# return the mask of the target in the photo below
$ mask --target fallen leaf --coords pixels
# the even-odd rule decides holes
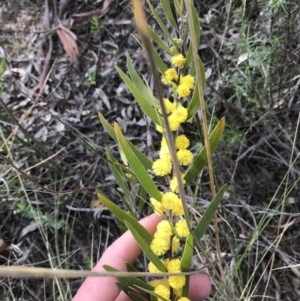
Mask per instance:
[[[23,231],[20,233],[19,240],[29,233],[35,231],[37,228],[38,230],[39,224],[37,222],[33,221],[21,230]]]
[[[81,70],[80,69],[79,64],[79,55],[80,55],[78,46],[76,40],[77,39],[75,34],[66,27],[65,27],[61,21],[57,18],[56,21],[57,28],[56,29],[57,34],[62,44],[65,51],[71,59],[77,71]]]

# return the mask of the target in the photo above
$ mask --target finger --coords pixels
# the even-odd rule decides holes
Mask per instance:
[[[188,296],[190,300],[194,301],[198,301],[206,299],[210,294],[211,292],[211,283],[209,279],[204,275],[200,274],[196,274],[198,275],[193,275],[190,277],[189,292]]]
[[[126,231],[123,235],[112,244],[104,253],[100,260],[93,269],[93,271],[105,271],[102,265],[109,265],[121,271],[126,271],[126,261],[133,262],[138,257],[141,252],[141,250],[130,232]],[[118,288],[115,284],[117,280],[115,277],[88,277],[84,282],[73,299],[73,301],[86,301],[87,299],[90,301],[115,301],[120,292]],[[152,234],[155,232],[157,224],[164,218],[155,214],[152,214],[139,222]]]

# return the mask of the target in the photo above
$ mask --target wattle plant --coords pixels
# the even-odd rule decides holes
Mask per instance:
[[[199,95],[203,94],[205,86],[205,74],[202,62],[198,56],[194,57],[191,40],[198,45],[200,38],[200,24],[194,8],[190,1],[173,1],[161,0],[161,5],[167,20],[176,30],[177,38],[172,36],[151,3],[147,0],[150,10],[166,37],[160,37],[146,24],[143,11],[140,2],[136,0],[133,6],[142,43],[149,56],[150,66],[154,76],[157,94],[150,90],[149,86],[138,74],[134,68],[131,59],[127,55],[127,69],[129,76],[116,66],[120,75],[145,114],[152,120],[156,130],[161,134],[160,148],[158,152],[158,158],[153,162],[124,137],[117,123],[112,127],[100,113],[99,116],[102,124],[110,136],[118,143],[123,164],[119,162],[107,147],[107,157],[112,173],[123,192],[120,197],[127,211],[121,209],[105,196],[103,192],[98,191],[98,197],[102,202],[120,221],[125,229],[130,230],[146,256],[149,258],[148,271],[155,279],[148,283],[144,278],[131,277],[127,278],[118,277],[118,286],[131,298],[136,301],[147,300],[135,292],[137,288],[149,294],[153,300],[171,300],[188,301],[187,295],[189,286],[189,278],[194,246],[199,246],[199,241],[207,229],[226,190],[226,185],[222,187],[215,196],[212,192],[213,200],[196,227],[192,229],[184,193],[184,187],[190,184],[202,171],[210,159],[211,153],[215,151],[222,135],[225,123],[224,119],[220,120],[210,135],[208,149],[205,145],[196,155],[190,151],[191,142],[187,133],[183,132],[182,123],[192,122],[195,115],[201,106]],[[152,235],[138,223],[138,219],[147,204],[158,214],[165,218],[158,224],[156,232]],[[166,52],[171,59],[166,63],[162,60],[153,44],[155,44]],[[130,188],[139,184],[138,197],[140,201],[137,205]],[[165,178],[165,186],[163,190],[158,189],[156,182],[160,176]],[[193,26],[193,35],[190,35],[190,26],[186,22],[186,16]],[[136,271],[134,267],[128,263],[128,271]],[[112,267],[106,266],[107,271],[117,271]],[[185,8],[190,5],[190,13]]]

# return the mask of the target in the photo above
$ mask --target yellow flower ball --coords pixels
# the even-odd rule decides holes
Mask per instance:
[[[161,271],[150,261],[148,265],[148,271],[151,273],[161,273]]]
[[[171,161],[165,159],[161,159],[161,158],[153,162],[152,169],[156,176],[164,176],[171,173],[172,168],[172,164]]]
[[[186,279],[185,276],[169,276],[168,279],[169,285],[174,289],[179,289],[183,288],[183,287],[185,284]]]
[[[156,128],[157,132],[162,133],[163,133],[163,127],[157,124],[156,123]]]
[[[177,131],[179,127],[181,122],[178,120],[178,116],[174,115],[175,110],[169,117],[168,115],[168,120],[171,132],[172,131]]]
[[[184,65],[186,60],[182,54],[178,54],[178,55],[173,56],[171,60],[172,64],[177,67],[182,68]]]
[[[177,93],[179,97],[180,98],[184,98],[190,95],[191,91],[191,90],[188,85],[184,84],[180,84],[177,88]]]
[[[149,282],[149,284],[153,287],[155,288],[156,287],[160,285],[163,285],[167,287],[168,288],[169,288],[169,284],[167,279],[156,279]]]
[[[163,147],[168,146],[167,141],[165,137],[163,137],[161,141],[161,147]]]
[[[173,273],[181,272],[181,268],[180,267],[181,263],[180,259],[176,258],[177,259],[173,259],[169,261],[167,268],[168,272]]]
[[[187,120],[188,114],[188,110],[180,104],[179,104],[175,110],[173,112],[171,116],[173,115],[176,116],[177,120],[181,123],[185,122]]]
[[[162,221],[158,223],[156,232],[158,232],[162,234],[165,234],[167,236],[171,236],[173,233],[172,228],[169,221],[165,220]]]
[[[180,247],[180,241],[178,237],[176,236],[175,235],[172,239],[171,246],[172,255],[173,255],[178,252],[178,251]]]
[[[180,297],[178,298],[182,297],[182,289],[173,289],[173,291],[176,297]]]
[[[171,192],[167,192],[163,194],[162,199],[162,204],[167,211],[170,210],[172,210],[175,203],[181,200],[179,198],[175,193]]]
[[[181,297],[181,298],[176,301],[190,301],[190,299],[186,297]]]
[[[178,75],[177,71],[173,68],[169,68],[171,69],[167,69],[164,74],[165,78],[169,81],[177,81],[178,79]]]
[[[182,149],[177,152],[177,158],[180,165],[185,166],[189,165],[193,160],[193,155],[191,151],[184,149]]]
[[[179,51],[177,47],[175,46],[171,46],[170,49],[172,55],[176,55],[179,54]]]
[[[163,148],[162,146],[159,152],[159,157],[162,159],[169,160],[171,163],[171,156],[168,146],[164,146]]]
[[[184,219],[180,220],[175,224],[175,229],[178,237],[180,238],[184,238],[188,236],[189,232],[188,226],[186,220]]]
[[[167,269],[167,266],[170,260],[171,259],[167,258],[161,261],[164,263],[164,264]]]
[[[169,84],[166,78],[164,77],[166,76],[162,76],[161,78],[161,82],[166,85],[168,85]]]
[[[174,176],[170,181],[170,189],[172,192],[179,193],[178,182],[176,177]],[[187,184],[186,183],[186,180],[184,178],[185,174],[181,174],[181,177],[183,185]]]
[[[183,40],[180,38],[176,39],[178,38],[175,38],[174,41],[177,47],[181,48],[183,44]]]
[[[187,135],[180,135],[176,137],[175,141],[175,145],[177,149],[187,149],[189,147],[190,143],[189,139],[185,136]]]
[[[180,85],[185,84],[183,85],[187,85],[189,89],[193,89],[195,82],[195,78],[192,76],[188,74],[189,75],[183,76],[181,76],[180,79]]]
[[[164,104],[166,108],[167,114],[172,113],[176,108],[176,104],[175,102],[171,102],[169,99],[165,98],[162,100],[164,100]]]
[[[162,77],[161,76],[162,83],[172,86],[174,88],[176,88],[177,87],[178,75],[176,70],[172,68],[168,69],[167,69]]]
[[[176,108],[176,104],[175,102],[171,102],[168,98],[164,98],[163,100],[165,107],[167,115],[168,114],[172,113]],[[158,110],[160,114],[162,113],[161,109]]]
[[[163,298],[158,298],[158,301],[163,301],[164,299],[169,300],[170,296],[170,289],[167,287],[163,285],[157,285],[159,286],[155,287],[154,292],[158,295],[162,297]]]
[[[153,198],[150,198],[150,201],[154,208],[155,213],[159,215],[164,215],[162,214],[166,211],[164,207],[161,202],[160,202]]]
[[[166,239],[165,237],[155,236],[157,237],[154,237],[150,245],[151,250],[158,256],[162,256],[163,255],[169,250],[170,246],[170,239]]]
[[[184,215],[184,211],[181,199],[179,197],[178,200],[175,201],[173,205],[172,212],[173,215],[176,216],[180,216]]]

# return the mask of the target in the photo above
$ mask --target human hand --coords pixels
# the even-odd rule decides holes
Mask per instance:
[[[127,231],[109,247],[107,249],[99,261],[94,268],[93,271],[101,272],[105,271],[102,265],[109,265],[119,270],[126,271],[126,262],[134,262],[141,252],[141,250],[131,233]],[[126,294],[120,291],[116,284],[116,277],[88,277],[79,289],[72,301],[127,301],[131,300]],[[198,274],[199,275],[191,275],[190,280],[189,299],[193,301],[199,301],[208,297],[211,291],[211,284],[206,276]],[[164,218],[155,214],[152,214],[139,222],[152,234],[155,232],[157,224]]]

